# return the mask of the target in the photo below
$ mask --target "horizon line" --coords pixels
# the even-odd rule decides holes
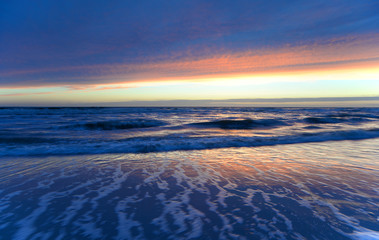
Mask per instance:
[[[11,103],[0,105],[0,107],[233,107],[231,106],[240,107],[275,107],[274,105],[278,107],[333,107],[333,103],[340,104],[351,102],[356,103],[368,102],[376,106],[355,106],[358,107],[379,107],[379,96],[371,96],[369,97],[326,97],[304,98],[259,98],[225,99],[182,99],[160,100],[140,100],[116,102],[59,102],[48,104],[44,102],[33,102],[26,105],[18,103]],[[325,106],[311,106],[316,103],[325,104]],[[258,106],[249,106],[246,104],[258,104]],[[301,104],[298,106],[292,105],[294,104]],[[266,104],[273,104],[269,106]],[[339,105],[334,107],[340,107]]]

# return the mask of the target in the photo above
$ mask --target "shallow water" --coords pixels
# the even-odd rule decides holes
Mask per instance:
[[[2,157],[0,164],[0,239],[378,239],[379,195],[379,139],[354,141],[333,141],[270,146],[144,153],[81,155],[74,156]]]

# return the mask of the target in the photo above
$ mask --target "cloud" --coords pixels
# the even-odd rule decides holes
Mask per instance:
[[[111,86],[97,86],[101,85],[114,85],[129,83],[129,87],[137,83],[164,81],[192,81],[197,78],[201,79],[226,76],[231,77],[245,74],[256,75],[312,70],[313,71],[349,67],[362,67],[371,68],[379,63],[379,46],[375,43],[379,42],[379,34],[370,34],[363,36],[351,36],[326,40],[308,45],[288,46],[281,48],[269,48],[253,51],[248,51],[233,53],[212,53],[201,58],[189,56],[181,59],[170,60],[150,61],[139,63],[126,63],[83,65],[76,65],[48,68],[40,68],[5,71],[0,71],[0,87],[5,88],[9,87],[54,86],[68,86],[72,89],[99,88],[104,89]],[[119,88],[127,86],[120,85]]]
[[[225,0],[197,1],[73,1],[19,0],[0,2],[0,87],[19,86],[41,86],[106,84],[168,78],[197,76],[206,74],[267,71],[278,68],[289,69],[312,64],[327,64],[332,62],[361,61],[378,56],[378,31],[377,27],[379,3],[375,1],[351,1],[347,0],[327,1],[256,1],[242,0],[237,3]]]

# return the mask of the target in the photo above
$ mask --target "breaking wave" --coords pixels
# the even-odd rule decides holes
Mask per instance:
[[[359,140],[375,138],[379,138],[379,128],[360,130],[338,131],[315,133],[304,133],[291,135],[273,136],[208,136],[202,137],[183,134],[179,135],[176,134],[163,136],[135,137],[116,140],[102,140],[90,141],[86,140],[82,141],[77,140],[73,141],[58,141],[54,144],[51,143],[45,144],[41,141],[37,144],[32,144],[15,146],[11,144],[7,145],[0,153],[0,156],[21,156],[62,155],[97,154],[102,153],[136,153],[165,152],[181,150],[198,150],[222,148],[245,147],[274,146],[272,145],[292,144],[316,142],[338,141],[349,140]]]

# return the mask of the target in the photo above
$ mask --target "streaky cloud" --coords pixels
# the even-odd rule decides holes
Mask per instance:
[[[272,73],[278,71],[294,71],[311,69],[320,70],[337,67],[342,68],[346,65],[349,69],[353,64],[371,66],[379,63],[379,46],[375,43],[379,42],[379,34],[369,34],[364,36],[350,36],[314,43],[310,45],[300,45],[277,48],[264,48],[260,50],[239,52],[214,52],[202,57],[195,57],[189,56],[173,60],[158,60],[150,59],[143,63],[125,63],[82,65],[74,65],[55,67],[50,68],[46,67],[42,68],[14,70],[10,69],[0,70],[0,87],[37,86],[62,86],[69,85],[79,88],[84,85],[112,84],[175,80],[180,81],[187,78],[203,77],[218,75],[218,76],[236,74],[259,74]]]

